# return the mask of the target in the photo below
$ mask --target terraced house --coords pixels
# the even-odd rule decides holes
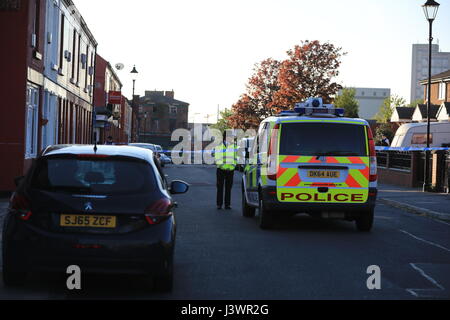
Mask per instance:
[[[0,149],[2,169],[0,176],[0,191],[11,191],[14,187],[13,178],[21,175],[27,170],[38,153],[49,145],[72,143],[84,144],[92,142],[93,100],[93,91],[96,49],[97,43],[82,17],[71,0],[38,0],[18,1],[10,0],[0,2],[0,27],[2,31],[0,38],[3,48],[0,52],[0,86],[3,98],[1,104],[4,116],[0,119]]]

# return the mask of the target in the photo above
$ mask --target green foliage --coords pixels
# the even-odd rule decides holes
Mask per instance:
[[[424,100],[422,99],[418,99],[414,101],[407,105],[405,106],[407,107],[411,107],[416,108],[418,104],[424,104]]]
[[[341,108],[345,110],[345,116],[351,118],[359,118],[359,102],[355,99],[356,91],[355,89],[351,88],[344,88],[341,93],[341,94],[336,97],[334,103],[336,107],[337,108]]]
[[[217,129],[221,131],[222,133],[226,131],[227,129],[231,129],[232,127],[229,122],[229,119],[233,114],[232,110],[226,109],[224,111],[220,112],[220,118],[217,124],[211,125],[211,128]]]
[[[375,117],[376,121],[382,123],[389,123],[391,119],[393,113],[396,107],[400,107],[405,106],[406,102],[405,98],[400,97],[397,95],[392,95],[384,100],[382,106],[381,104],[380,109],[379,111]]]

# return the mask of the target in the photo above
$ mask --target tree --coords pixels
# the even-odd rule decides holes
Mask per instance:
[[[241,129],[245,130],[250,129],[256,129],[259,125],[262,120],[258,108],[258,103],[248,95],[244,93],[240,98],[232,107],[232,115],[228,119],[231,126],[236,129]]]
[[[407,101],[403,98],[396,95],[392,95],[384,100],[382,105],[380,107],[379,111],[375,117],[376,121],[382,123],[386,123],[390,122],[393,113],[395,108],[405,106],[406,102]]]
[[[341,62],[341,57],[346,54],[342,52],[342,48],[336,47],[332,44],[327,42],[323,44],[316,40],[314,41],[304,41],[299,45],[295,46],[293,50],[287,51],[288,59],[281,63],[278,80],[280,88],[275,95],[275,104],[282,106],[281,109],[292,109],[296,103],[303,101],[311,97],[322,97],[327,102],[331,102],[331,96],[335,95],[342,87],[337,83],[333,79],[339,75],[339,69]]]
[[[233,114],[232,110],[226,109],[224,111],[220,112],[220,118],[216,124],[209,126],[212,128],[220,130],[222,133],[226,131],[225,130],[233,128],[232,127],[229,119]]]
[[[280,88],[278,80],[280,67],[281,63],[279,61],[269,58],[255,65],[253,70],[253,74],[249,79],[246,88],[246,95],[252,100],[252,104],[256,112],[256,117],[262,120],[274,114],[274,96]]]
[[[355,99],[356,91],[354,88],[344,88],[341,94],[336,97],[334,103],[336,107],[337,108],[341,108],[345,110],[345,116],[351,118],[359,118],[359,104],[358,100]]]
[[[378,123],[382,123],[378,127],[376,131],[375,137],[375,141],[378,145],[381,141],[383,136],[385,136],[392,142],[394,135],[394,131],[392,126],[390,122],[394,111],[396,107],[400,107],[405,106],[406,102],[407,101],[403,98],[396,95],[392,95],[384,100],[381,106],[379,111],[375,117]]]

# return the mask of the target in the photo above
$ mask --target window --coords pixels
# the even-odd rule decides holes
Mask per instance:
[[[150,165],[143,161],[120,157],[111,157],[103,159],[75,158],[72,156],[60,156],[56,157],[50,157],[42,160],[38,163],[37,168],[32,178],[32,188],[54,192],[64,192],[84,194],[103,194],[108,195],[125,194],[139,194],[148,193],[154,191],[157,185],[155,173]]]
[[[170,106],[170,113],[173,114],[177,114],[177,107],[175,106]]]
[[[27,89],[26,114],[26,138],[25,145],[26,143],[25,152],[25,158],[31,158],[36,157],[37,153],[37,149],[38,139],[37,140],[38,132],[38,123],[39,93],[38,88],[33,86],[29,85]]]
[[[438,93],[438,99],[441,100],[445,100],[446,98],[446,84],[445,82],[441,82],[440,84],[439,82]]]
[[[427,143],[427,134],[425,133],[417,133],[413,135],[411,143],[412,144],[426,145]],[[430,144],[434,143],[433,142],[433,134],[430,134]]]
[[[39,36],[40,16],[40,0],[35,0],[35,14],[33,28],[33,35],[32,35],[34,38],[32,40],[33,47],[38,51],[39,51]]]
[[[151,131],[155,132],[159,131],[159,120],[157,119],[153,119],[152,122],[152,128],[153,130]]]
[[[89,51],[89,47],[87,44],[86,49],[86,61],[85,78],[85,89],[87,89],[88,85],[88,63]]]
[[[158,109],[155,105],[153,108],[153,112],[155,113],[159,110]]]
[[[77,34],[76,30],[74,30],[73,33],[72,51],[72,73],[71,78],[74,82],[75,78],[76,63],[76,59],[77,61],[75,54],[76,50],[76,46]]]
[[[78,44],[77,59],[77,71],[76,84],[79,85],[80,71],[80,60],[79,62],[81,55],[81,33],[78,37]]]
[[[63,66],[64,62],[64,41],[65,23],[65,17],[63,13],[61,16],[60,35],[60,44],[59,61],[59,65],[60,73],[62,73]]]

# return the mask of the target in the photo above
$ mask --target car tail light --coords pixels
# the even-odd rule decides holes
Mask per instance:
[[[31,218],[32,214],[30,203],[28,199],[23,195],[18,193],[14,193],[10,200],[11,204],[11,209],[15,210],[20,220],[27,221]]]
[[[269,148],[268,151],[268,179],[272,180],[276,180],[277,176],[277,160],[278,154],[277,149],[279,128],[280,128],[279,124],[276,124],[273,129],[272,131]]]
[[[375,144],[372,131],[370,127],[367,127],[368,138],[369,142],[369,147],[370,167],[370,171],[369,182],[373,182],[377,181],[377,158],[376,153]]]
[[[154,225],[159,223],[169,216],[172,215],[172,210],[173,206],[172,202],[168,199],[166,198],[162,198],[146,208],[145,211],[145,217],[147,221],[150,225]]]

